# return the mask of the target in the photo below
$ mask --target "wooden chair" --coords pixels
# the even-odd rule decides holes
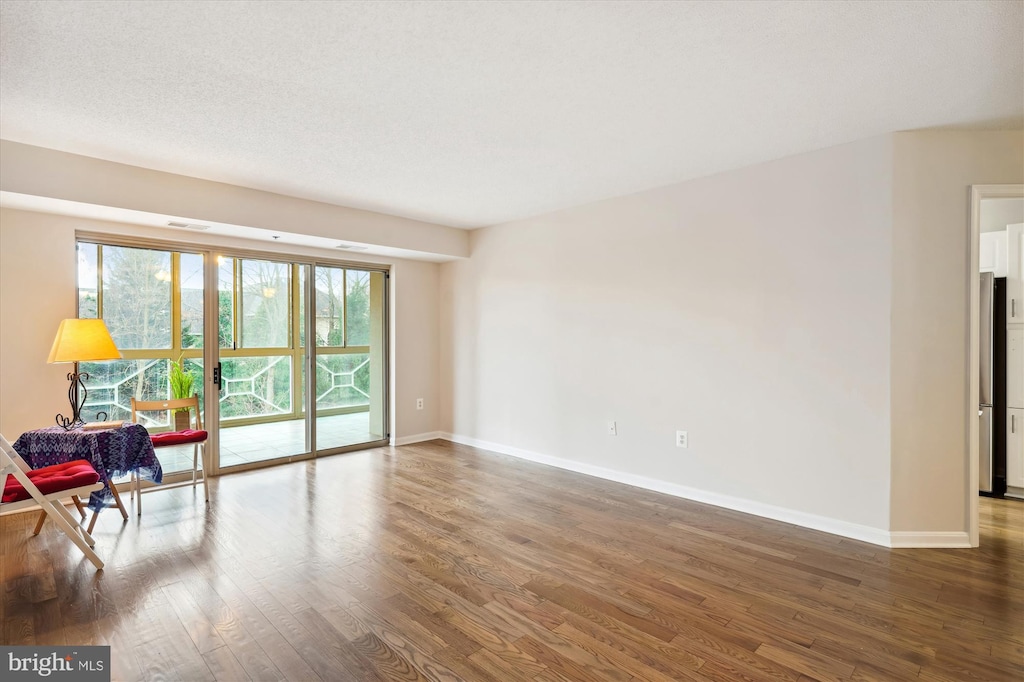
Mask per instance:
[[[173,424],[173,412],[182,409],[187,409],[189,413],[189,427],[185,430],[151,434],[151,439],[155,449],[174,445],[193,444],[192,488],[196,486],[198,478],[200,449],[202,453],[202,481],[204,488],[205,499],[209,502],[209,492],[206,473],[207,469],[205,445],[208,434],[202,427],[198,396],[195,394],[189,398],[154,401],[141,401],[131,398],[131,417],[133,422],[138,422],[138,412],[168,412]],[[141,515],[142,506],[141,499],[142,492],[141,479],[137,474],[133,474],[133,496],[138,495],[138,514]]]
[[[87,460],[78,460],[32,470],[4,437],[0,434],[0,477],[3,481],[3,494],[0,500],[0,513],[7,513],[34,506],[40,507],[83,552],[98,570],[105,566],[93,549],[95,542],[91,535],[76,521],[60,500],[72,496],[87,496],[103,487],[99,474]],[[38,524],[34,536],[42,524]]]

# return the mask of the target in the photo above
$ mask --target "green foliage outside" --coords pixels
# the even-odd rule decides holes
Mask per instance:
[[[193,332],[191,326],[186,324],[182,329],[182,348],[191,349],[202,349],[202,335]]]
[[[233,348],[234,339],[233,326],[233,292],[220,290],[218,293],[219,302],[218,319],[219,343],[221,348]]]
[[[370,311],[369,272],[347,271],[348,284],[347,297],[347,318],[346,323],[349,346],[357,346],[370,345]]]
[[[122,349],[171,349],[171,287],[170,282],[171,260],[168,252],[145,249],[114,247],[103,247],[103,317],[116,344]]]

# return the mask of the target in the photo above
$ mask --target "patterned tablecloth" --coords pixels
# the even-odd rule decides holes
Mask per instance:
[[[114,478],[136,472],[143,478],[159,484],[162,480],[162,468],[155,454],[148,431],[140,424],[126,424],[119,428],[104,430],[86,431],[78,428],[67,431],[57,425],[23,433],[13,445],[15,449],[32,469],[82,459],[89,461],[104,479],[104,488],[92,494],[89,503],[89,508],[97,511],[113,500],[108,483]]]

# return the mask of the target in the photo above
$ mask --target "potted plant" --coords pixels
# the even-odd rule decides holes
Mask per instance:
[[[183,357],[179,357],[177,361],[171,363],[169,379],[172,399],[190,398],[194,393],[195,375],[190,371],[185,371]],[[174,431],[181,431],[190,428],[190,417],[188,408],[180,408],[174,411]]]

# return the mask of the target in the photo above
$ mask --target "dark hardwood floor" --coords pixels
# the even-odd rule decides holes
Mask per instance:
[[[190,488],[146,495],[143,517],[123,524],[115,511],[101,513],[95,535],[107,568],[99,574],[51,523],[38,538],[30,536],[35,514],[0,518],[1,623],[4,644],[110,644],[114,679],[249,680],[616,680],[1021,680],[1024,676],[1024,503],[983,499],[981,550],[889,550],[435,440],[420,445],[373,450],[223,477],[212,482],[210,510]]]

